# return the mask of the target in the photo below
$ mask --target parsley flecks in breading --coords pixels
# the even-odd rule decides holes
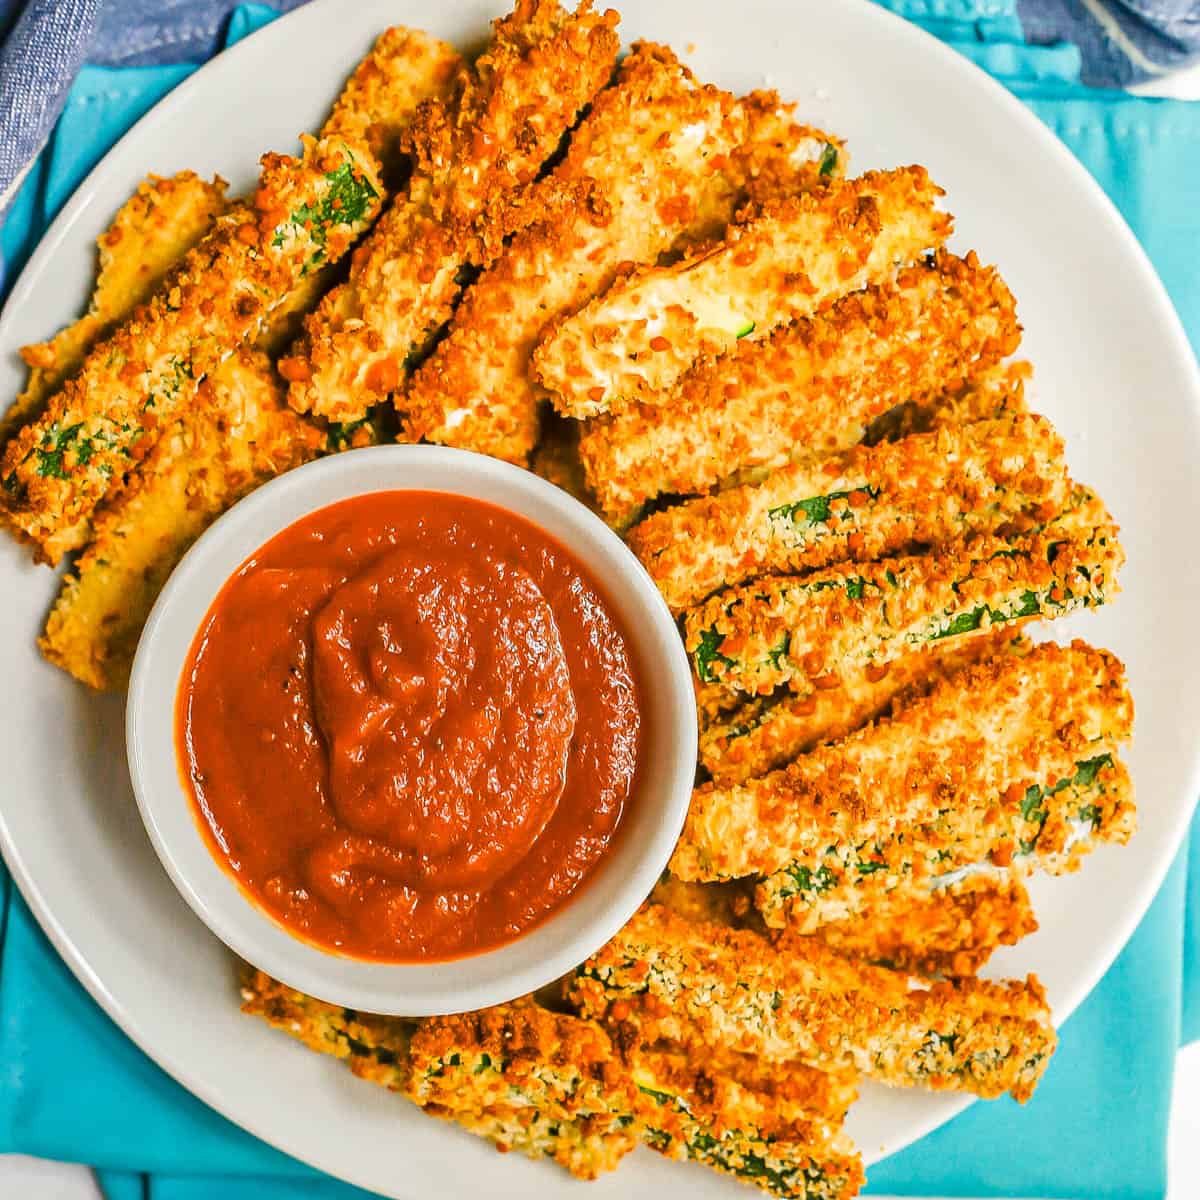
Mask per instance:
[[[324,176],[330,186],[322,199],[315,204],[305,204],[293,211],[286,221],[277,226],[272,244],[277,247],[282,246],[288,237],[305,233],[317,247],[304,267],[305,273],[319,265],[325,258],[324,249],[330,228],[335,225],[353,225],[362,220],[379,193],[354,162],[346,162]]]
[[[712,673],[711,664],[715,661],[720,662],[727,666],[734,666],[734,660],[720,653],[720,647],[725,639],[714,626],[702,634],[699,645],[695,653],[695,659],[698,676],[702,682],[709,683],[716,682],[717,676]]]
[[[819,163],[818,174],[821,178],[829,178],[837,166],[839,159],[839,154],[836,146],[831,143],[826,143],[823,148]]]
[[[831,507],[834,501],[847,499],[853,494],[861,492],[874,500],[879,494],[879,489],[868,486],[861,489],[840,490],[771,508],[767,514],[774,519],[788,519],[797,524],[804,522],[812,524],[828,522],[832,514]]]

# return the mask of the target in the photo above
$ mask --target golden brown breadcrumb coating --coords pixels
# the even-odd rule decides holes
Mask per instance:
[[[519,0],[513,12],[495,22],[493,37],[485,53],[460,75],[454,95],[424,102],[404,138],[415,164],[409,185],[355,252],[348,281],[330,291],[305,325],[305,338],[281,364],[292,407],[340,421],[356,419],[399,387],[410,358],[449,317],[460,291],[463,266],[484,264],[500,250],[514,196],[519,197],[614,68],[619,43],[615,13],[595,14],[586,0],[571,14],[553,0]]]
[[[381,167],[381,175],[389,193],[396,191],[410,165],[401,139],[422,100],[447,93],[464,61],[452,45],[423,31],[397,25],[384,31],[377,39],[370,53],[360,62],[347,81],[322,128],[322,137],[342,136],[367,145]]]
[[[780,468],[760,483],[739,486],[656,513],[630,531],[628,541],[675,613],[695,604],[717,590],[763,574],[809,570],[839,561],[863,562],[922,546],[941,546],[967,534],[997,531],[1053,516],[1065,507],[1072,485],[1066,470],[1063,441],[1045,418],[1027,415],[946,428],[871,447],[859,447],[825,458]]]
[[[554,317],[573,312],[608,286],[620,271],[721,231],[756,180],[770,170],[800,190],[820,180],[814,156],[827,138],[791,120],[791,108],[761,93],[746,103],[711,85],[700,85],[668,48],[640,42],[623,61],[614,84],[598,94],[591,110],[572,135],[565,158],[542,187],[547,197],[545,219],[518,233],[493,266],[466,291],[445,338],[413,377],[401,406],[409,412],[408,436],[482,452],[523,465],[536,439],[541,392],[529,375],[532,348]]]
[[[773,1195],[798,1200],[851,1200],[862,1184],[861,1161],[840,1128],[856,1090],[851,1075],[825,1075],[798,1064],[759,1066],[745,1058],[734,1072],[696,1067],[673,1050],[632,1043],[620,1053],[600,1024],[568,1014],[551,1013],[526,1000],[457,1016],[412,1021],[366,1015],[316,1001],[248,968],[243,974],[243,1012],[260,1017],[317,1051],[343,1059],[359,1077],[403,1094],[432,1115],[449,1119],[505,1150],[554,1160],[579,1178],[592,1179],[613,1168],[641,1140],[676,1160],[690,1158],[746,1180]]]
[[[915,987],[907,974],[843,957],[814,939],[797,939],[783,950],[752,931],[689,922],[659,905],[644,906],[618,935],[580,968],[571,993],[583,1014],[632,1031],[645,1042],[667,1040],[701,1057],[715,1047],[781,1062],[796,1059],[825,1069],[854,1068],[884,1084],[964,1091],[991,1098],[1008,1092],[1021,1102],[1030,1097],[1057,1043],[1043,989],[1034,977],[1002,983],[960,977]]]
[[[670,401],[673,387],[699,357],[731,350],[740,339],[752,342],[863,286],[889,281],[897,267],[940,245],[950,232],[951,220],[934,206],[941,193],[922,168],[914,167],[830,182],[829,187],[769,202],[745,221],[729,228],[722,243],[700,248],[675,265],[643,268],[612,286],[573,316],[556,321],[534,350],[531,367],[561,413],[580,418],[618,410],[636,402],[660,404]]]
[[[717,683],[755,695],[766,695],[783,684],[800,694],[838,686],[842,674],[872,668],[880,674],[911,649],[949,639],[965,639],[1036,616],[1048,620],[1104,603],[1117,593],[1117,573],[1124,561],[1115,525],[1097,499],[1089,497],[1031,532],[1004,536],[976,535],[928,553],[832,567],[807,575],[765,576],[719,594],[684,615],[685,642],[701,683]]]
[[[625,519],[654,496],[702,494],[745,467],[775,469],[799,458],[838,451],[861,442],[878,419],[902,403],[923,409],[1015,350],[1020,341],[1013,298],[993,268],[983,268],[971,254],[964,260],[945,253],[899,273],[896,279],[850,295],[810,317],[782,327],[763,340],[743,340],[731,354],[700,360],[684,377],[667,405],[636,404],[608,418],[589,422],[580,445],[588,480],[611,520]]]
[[[916,886],[900,887],[870,898],[855,914],[821,925],[812,936],[842,955],[921,975],[973,976],[997,948],[1014,945],[1039,927],[1027,891],[1019,877],[971,875],[954,884],[932,889]],[[785,952],[795,934],[785,932],[778,944]]]
[[[22,347],[21,356],[31,370],[26,387],[0,419],[0,448],[20,426],[40,416],[48,400],[81,366],[90,349],[157,289],[166,275],[209,229],[215,217],[226,209],[225,182],[218,177],[209,183],[189,170],[170,177],[149,176],[118,210],[108,228],[97,238],[98,272],[87,312],[48,341]]]
[[[681,879],[722,879],[773,872],[801,864],[818,873],[831,847],[853,863],[859,847],[881,841],[903,828],[935,825],[950,802],[986,813],[999,804],[1019,807],[1028,785],[1048,786],[1073,773],[1078,761],[1109,750],[1131,734],[1133,706],[1118,659],[1078,641],[1066,648],[1042,643],[1023,656],[1003,655],[962,669],[895,708],[891,716],[797,758],[787,768],[731,786],[704,784],[697,788],[669,869]]]
[[[965,666],[1002,653],[1027,654],[1032,645],[1009,627],[1001,627],[976,638],[943,640],[917,649],[898,658],[883,672],[871,667],[839,675],[839,686],[801,694],[785,691],[778,695],[750,700],[707,721],[700,732],[699,759],[715,784],[733,784],[773,771],[822,743],[839,739],[887,712],[898,697],[912,698]],[[718,685],[699,685],[723,691]]]
[[[831,921],[844,921],[882,902],[896,889],[940,889],[969,878],[1022,875],[1040,868],[1057,875],[1077,869],[1084,856],[1102,842],[1125,844],[1136,828],[1136,811],[1130,777],[1109,743],[1090,747],[1057,778],[1028,773],[1024,781],[1012,784],[1003,795],[968,796],[924,824],[903,823],[854,844],[832,843],[824,852],[771,874],[756,887],[755,903],[765,924],[775,929],[790,925],[802,932],[813,932]]]
[[[780,1064],[770,1072],[748,1066],[737,1075],[670,1048],[637,1048],[629,1053],[631,1075],[646,1104],[644,1141],[671,1159],[697,1161],[756,1186],[771,1195],[806,1200],[845,1200],[856,1195],[864,1182],[861,1159],[840,1127],[855,1092],[853,1076],[838,1077],[817,1072],[798,1063]]]

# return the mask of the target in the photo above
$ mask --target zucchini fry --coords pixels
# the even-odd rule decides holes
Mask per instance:
[[[342,421],[354,419],[398,388],[410,358],[450,316],[461,288],[461,270],[466,265],[485,265],[500,249],[514,203],[612,72],[620,42],[614,30],[615,14],[596,15],[585,0],[574,15],[563,10],[555,0],[519,0],[512,14],[495,22],[493,41],[471,68],[462,71],[455,96],[425,103],[405,137],[416,163],[406,192],[385,214],[354,256],[348,281],[329,292],[305,326],[305,338],[279,368],[290,383],[289,402],[295,409]]]
[[[124,688],[141,631],[158,594],[176,563],[211,522],[243,495],[274,476],[316,456],[324,446],[324,433],[286,407],[282,388],[264,354],[240,350],[201,386],[201,403],[160,438],[125,490],[96,512],[92,541],[66,578],[38,644],[45,657],[87,685],[104,691]]]
[[[949,639],[966,638],[1034,616],[1050,619],[1104,603],[1116,593],[1116,573],[1124,561],[1115,526],[1095,497],[1091,497],[1033,532],[1005,538],[983,534],[926,556],[911,556],[835,567],[804,576],[766,576],[718,595],[688,613],[684,619],[685,641],[701,683],[717,682],[753,695],[766,695],[782,684],[801,694],[837,685],[843,672],[873,669],[879,673],[911,649]]]
[[[1031,645],[1022,635],[1013,635],[1011,627],[1002,627],[977,638],[943,640],[901,656],[884,672],[872,667],[841,675],[839,687],[799,695],[791,692],[751,701],[711,719],[700,732],[699,760],[715,784],[734,784],[773,771],[821,743],[841,738],[886,713],[898,697],[927,693],[935,684],[963,667],[998,654],[1027,655]]]
[[[407,1019],[361,1014],[320,1001],[285,986],[264,973],[246,966],[241,971],[240,989],[243,1013],[261,1018],[273,1027],[287,1033],[314,1051],[348,1061],[354,1073],[395,1090],[406,1086],[408,1079],[409,1045],[416,1023]]]
[[[237,203],[186,256],[161,289],[116,332],[93,348],[82,368],[47,405],[45,413],[10,440],[0,464],[0,508],[43,560],[53,563],[88,540],[92,512],[103,496],[122,487],[135,462],[145,457],[178,412],[191,404],[199,380],[216,370],[240,342],[257,334],[274,309],[308,272],[340,257],[376,214],[382,187],[367,149],[340,139],[322,143],[306,138],[302,159],[268,153],[254,201]]]
[[[556,323],[533,352],[532,369],[561,413],[582,419],[640,402],[663,404],[697,357],[730,351],[740,339],[763,339],[776,327],[810,315],[825,304],[865,286],[889,281],[896,267],[941,244],[950,233],[951,219],[934,207],[941,193],[922,168],[913,167],[832,182],[828,188],[768,203],[750,221],[730,227],[722,243],[698,250],[676,265],[639,269],[570,317]]]
[[[822,943],[843,955],[920,975],[973,976],[998,947],[1014,945],[1038,928],[1027,891],[1019,878],[972,874],[956,883],[934,889],[906,887],[873,898],[851,917],[822,925],[815,933]],[[790,933],[777,943],[784,951],[790,943]]]
[[[613,85],[598,94],[592,108],[571,137],[566,157],[542,187],[549,196],[546,219],[518,233],[496,261],[465,293],[447,335],[411,379],[401,406],[408,412],[407,436],[469,449],[523,464],[536,441],[541,393],[528,373],[533,347],[553,318],[573,311],[609,285],[623,265],[653,260],[687,241],[719,233],[745,195],[746,182],[763,174],[770,159],[794,162],[794,186],[811,186],[819,177],[811,156],[828,139],[780,119],[781,106],[760,96],[741,104],[716,87],[699,85],[668,48],[642,42],[623,60]]]
[[[858,847],[884,841],[900,830],[936,825],[947,806],[1020,806],[1028,786],[1047,786],[1076,772],[1076,764],[1109,751],[1131,734],[1133,706],[1118,659],[1077,641],[1067,648],[1042,643],[1023,656],[1003,655],[963,669],[894,709],[890,717],[799,757],[785,769],[732,786],[702,785],[695,790],[684,829],[670,864],[671,873],[684,880],[720,880],[779,871],[799,864],[819,873],[828,850],[856,863]]]
[[[226,209],[225,182],[218,177],[210,183],[188,170],[167,178],[150,175],[118,210],[108,228],[98,239],[98,274],[87,312],[48,341],[22,347],[21,356],[30,369],[28,384],[0,421],[0,448],[19,427],[41,415],[49,399],[81,366],[90,349],[157,289],[168,272],[207,232],[215,218]]]
[[[1004,795],[965,796],[953,810],[943,810],[930,824],[913,827],[899,823],[893,832],[852,845],[844,842],[829,846],[819,858],[796,863],[767,877],[757,888],[755,900],[766,926],[779,928],[786,924],[808,934],[830,921],[843,921],[886,901],[895,891],[937,890],[975,878],[1005,878],[1040,868],[1057,875],[1077,868],[1083,856],[1103,841],[1125,844],[1135,830],[1136,814],[1130,777],[1109,745],[1095,745],[1058,780],[1011,785]]]
[[[505,1151],[515,1150],[534,1158],[552,1158],[583,1179],[613,1168],[637,1142],[643,1129],[638,1115],[645,1104],[601,1028],[578,1018],[547,1012],[525,1001],[455,1017],[416,1021],[359,1014],[294,992],[260,972],[247,971],[242,979],[243,1012],[260,1017],[318,1052],[346,1060],[356,1076],[406,1096],[433,1115],[451,1119]]]
[[[746,1079],[692,1064],[686,1055],[671,1050],[641,1048],[631,1054],[631,1075],[641,1094],[650,1101],[644,1141],[671,1159],[696,1161],[751,1184],[773,1196],[809,1200],[846,1200],[857,1195],[864,1181],[861,1159],[840,1127],[855,1091],[852,1081],[845,1083],[796,1064],[786,1064],[769,1079]]]
[[[571,994],[584,1016],[604,1020],[648,1042],[666,1040],[703,1055],[712,1047],[778,1062],[795,1059],[823,1069],[853,1068],[885,1084],[971,1092],[989,1098],[1008,1092],[1021,1102],[1031,1095],[1057,1043],[1043,991],[1035,977],[1003,984],[965,977],[913,988],[909,975],[845,958],[813,939],[798,939],[782,952],[754,932],[688,922],[659,906],[645,906],[608,945],[580,967]]]
[[[734,351],[715,359],[702,359],[686,374],[668,405],[637,404],[588,426],[580,444],[588,481],[611,520],[626,520],[645,503],[662,494],[697,495],[746,468],[777,469],[799,458],[839,451],[863,441],[879,418],[903,403],[924,410],[1016,349],[1020,335],[1013,298],[993,268],[982,268],[973,254],[963,259],[944,253],[900,273],[894,281],[869,287],[760,340],[744,339]]]
[[[447,93],[464,62],[452,45],[421,31],[397,25],[384,31],[348,79],[321,130],[322,138],[340,137],[365,144],[380,165],[381,175],[390,195],[396,190],[410,166],[402,138],[422,100]]]
[[[1034,516],[1045,520],[1065,507],[1070,491],[1062,440],[1045,418],[1029,415],[942,429],[874,447],[859,447],[813,463],[783,467],[758,485],[743,485],[654,514],[631,531],[628,541],[675,613],[695,604],[718,590],[765,573],[813,569],[837,561],[863,562],[912,549],[916,543],[938,547],[972,533],[991,533]]]
[[[405,1094],[429,1113],[456,1121],[469,1131],[494,1142],[500,1150],[516,1149],[532,1158],[551,1158],[581,1179],[592,1179],[614,1167],[640,1140],[645,1103],[604,1031],[596,1024],[568,1015],[550,1013],[527,1002],[423,1022],[411,1042],[411,1075]]]

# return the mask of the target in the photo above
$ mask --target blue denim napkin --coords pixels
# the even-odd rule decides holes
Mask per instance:
[[[1181,1039],[1200,1037],[1200,822],[1192,835],[1192,872],[1185,850],[1134,937],[1105,978],[1062,1030],[1061,1046],[1033,1102],[1022,1109],[1006,1101],[978,1105],[923,1141],[872,1169],[870,1190],[907,1194],[1160,1198],[1165,1192],[1165,1141],[1174,1054]],[[46,941],[0,867],[0,1148],[97,1165],[110,1200],[352,1200],[366,1194],[324,1178],[226,1122],[151,1064],[88,998]],[[1193,269],[1200,243],[1200,106],[1145,100],[1087,89],[1077,82],[1081,55],[1071,47],[1027,47],[1013,0],[891,0],[888,6],[919,21],[1007,83],[1071,146],[1123,210],[1163,276],[1195,344],[1200,345],[1200,274]],[[192,69],[178,65],[114,69],[85,67],[71,89],[61,118],[0,230],[0,248],[15,268],[81,178],[125,129]],[[228,33],[234,40],[274,14],[259,7],[237,10]],[[204,53],[203,36],[190,43]]]

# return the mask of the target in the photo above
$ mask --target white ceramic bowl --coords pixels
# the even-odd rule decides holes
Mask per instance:
[[[647,574],[622,541],[578,501],[535,475],[478,454],[428,446],[383,446],[335,455],[288,473],[240,502],[209,529],[177,567],[155,605],[138,647],[128,696],[126,726],[129,765],[138,804],[152,843],[177,888],[208,927],[241,957],[290,986],[330,1002],[370,1012],[421,1016],[470,1010],[510,1000],[548,983],[584,960],[619,929],[650,891],[670,856],[687,811],[696,762],[695,709],[688,662],[669,611]],[[632,640],[644,681],[642,768],[620,834],[590,879],[559,911],[512,943],[462,959],[432,964],[399,965],[361,961],[321,950],[294,937],[249,899],[214,858],[197,824],[178,764],[174,723],[177,687],[195,634],[222,585],[242,563],[272,537],[304,516],[341,500],[378,491],[413,489],[453,493],[497,504],[532,521],[568,547],[601,583]]]

